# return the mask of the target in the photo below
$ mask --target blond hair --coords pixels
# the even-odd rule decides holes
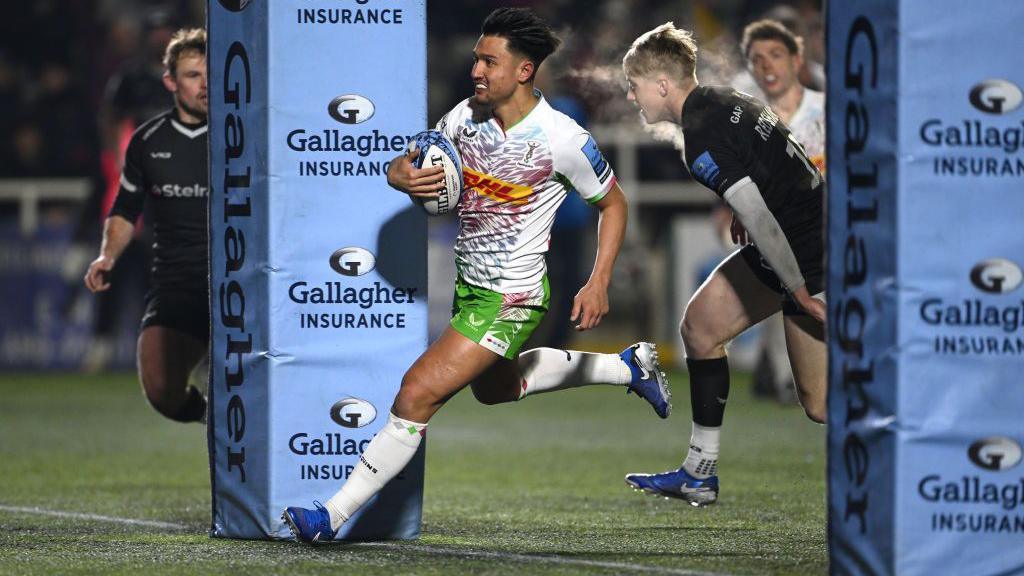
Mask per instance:
[[[200,28],[194,28],[190,29],[180,29],[173,35],[165,50],[163,61],[164,65],[171,77],[175,76],[178,62],[183,55],[192,52],[196,52],[205,57],[206,51],[207,34],[205,30]]]
[[[623,68],[628,77],[648,77],[657,72],[663,72],[680,81],[695,80],[696,57],[698,48],[692,33],[675,27],[673,22],[667,22],[643,34],[635,40],[623,58]]]

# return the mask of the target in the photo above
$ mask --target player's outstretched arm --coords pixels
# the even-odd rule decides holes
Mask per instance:
[[[607,290],[611,278],[613,266],[619,252],[625,233],[628,210],[626,198],[616,182],[606,195],[595,204],[601,212],[598,229],[598,249],[592,273],[587,283],[580,289],[575,298],[570,320],[576,323],[576,329],[582,331],[596,327],[609,310]]]
[[[112,270],[117,259],[123,252],[132,239],[135,224],[120,216],[114,215],[107,218],[104,224],[103,237],[99,255],[90,265],[84,278],[85,285],[92,292],[106,291],[111,286],[107,279],[107,273]]]
[[[444,187],[444,181],[443,167],[439,166],[419,169],[414,166],[413,162],[418,156],[420,150],[414,149],[406,153],[395,157],[389,164],[387,175],[387,181],[390,186],[411,196],[423,198],[438,198],[438,190]]]

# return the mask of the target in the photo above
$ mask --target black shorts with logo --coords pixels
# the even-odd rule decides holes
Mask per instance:
[[[791,243],[796,258],[810,296],[824,291],[823,246],[819,235],[816,243],[813,238],[809,238],[804,242]],[[780,280],[774,271],[763,257],[755,245],[749,244],[740,249],[740,255],[762,283],[774,291],[783,296],[782,311],[785,316],[804,315],[803,310],[795,303],[785,290]]]
[[[152,326],[161,326],[173,329],[190,335],[206,343],[209,339],[210,324],[209,301],[207,292],[158,289],[147,292],[145,303],[145,310],[141,322],[142,329]]]

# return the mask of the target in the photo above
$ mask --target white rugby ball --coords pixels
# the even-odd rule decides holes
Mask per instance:
[[[440,215],[454,212],[460,199],[463,187],[463,178],[462,161],[455,146],[442,132],[435,130],[426,130],[415,135],[409,144],[409,151],[419,148],[419,154],[413,163],[416,168],[442,166],[444,170],[444,188],[439,190],[438,198],[425,198],[411,197],[430,215]]]

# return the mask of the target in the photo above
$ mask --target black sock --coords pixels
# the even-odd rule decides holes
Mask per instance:
[[[179,422],[193,422],[202,421],[205,417],[207,405],[207,401],[203,395],[195,386],[189,385],[187,391],[187,398],[181,409],[174,415],[169,418]]]
[[[718,427],[722,425],[726,402],[729,391],[729,373],[727,357],[699,360],[687,358],[687,363],[690,379],[690,387],[693,421],[702,426],[709,427]]]

